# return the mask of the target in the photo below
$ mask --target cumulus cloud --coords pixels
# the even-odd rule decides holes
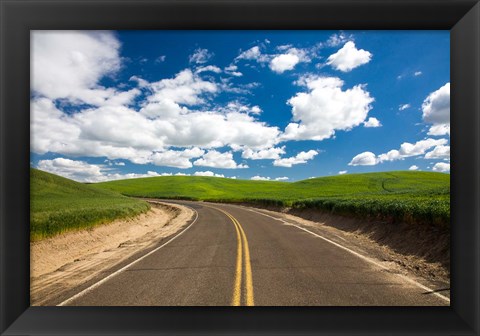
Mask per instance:
[[[285,181],[289,180],[289,178],[285,176],[281,177],[278,177],[274,179],[277,181]]]
[[[193,176],[200,176],[215,177],[219,177],[223,178],[226,177],[222,174],[218,174],[214,173],[211,171],[198,171],[194,173]]]
[[[296,83],[307,87],[308,92],[304,92],[298,93],[287,101],[292,108],[293,122],[287,126],[282,137],[283,140],[321,140],[332,137],[336,130],[349,130],[359,125],[364,122],[371,107],[370,105],[374,100],[366,89],[364,85],[357,85],[350,89],[342,90],[344,82],[336,77],[325,77],[307,76],[299,79]]]
[[[52,160],[40,160],[37,167],[38,169],[80,182],[99,182],[113,180],[134,178],[147,177],[162,176],[155,171],[149,171],[145,174],[130,173],[126,174],[112,173],[112,170],[102,165],[89,164],[87,162],[62,158],[56,158]]]
[[[427,150],[433,147],[445,145],[448,142],[447,139],[435,139],[427,138],[429,139],[422,140],[415,143],[414,144],[406,142],[402,144],[398,150],[394,149],[382,154],[377,156],[371,152],[364,152],[359,154],[353,158],[349,164],[353,166],[362,165],[375,165],[387,161],[391,161],[400,160],[409,157],[417,156],[425,154]],[[443,147],[442,149],[437,152],[443,151]]]
[[[189,56],[189,62],[192,63],[199,64],[203,64],[209,61],[214,55],[213,53],[209,52],[209,49],[197,48],[192,55]]]
[[[363,123],[364,127],[369,128],[373,128],[380,127],[382,126],[379,120],[373,117],[370,117],[368,120]]]
[[[272,179],[269,177],[264,177],[257,175],[252,177],[251,176],[251,180],[264,181],[268,181]]]
[[[306,163],[308,161],[314,158],[318,153],[318,152],[314,150],[310,150],[307,152],[303,151],[297,154],[296,156],[287,158],[282,158],[274,160],[273,164],[274,166],[287,167],[291,167],[294,165]]]
[[[276,56],[271,60],[269,66],[271,70],[275,72],[280,74],[286,71],[294,69],[297,64],[301,62],[305,62],[310,61],[306,54],[306,52],[300,49],[295,48],[291,48],[287,50],[287,52]]]
[[[347,172],[347,170],[341,170],[343,171],[339,171],[338,174],[341,175],[348,173]]]
[[[450,163],[438,162],[440,163],[436,163],[433,167],[432,170],[438,172],[450,172]]]
[[[158,152],[153,154],[149,159],[152,163],[158,166],[164,166],[180,168],[186,169],[187,168],[191,168],[192,166],[190,159],[201,157],[205,152],[205,151],[195,147],[191,149],[186,149],[182,151],[169,150],[164,152]]]
[[[242,158],[247,159],[255,160],[270,159],[279,159],[281,154],[285,154],[285,146],[281,146],[283,147],[274,147],[267,149],[255,151],[249,148],[246,148],[242,153]]]
[[[415,171],[419,169],[419,167],[415,165],[413,165],[409,167],[410,172],[411,171]]]
[[[435,136],[450,135],[450,124],[439,124],[431,126],[427,134],[430,135]]]
[[[354,157],[349,164],[349,165],[353,166],[357,166],[362,165],[362,166],[367,165],[375,165],[377,164],[377,160],[375,154],[367,151],[359,154]]]
[[[426,153],[425,158],[426,159],[450,159],[450,146],[440,145],[438,146],[437,146],[430,152]]]
[[[403,104],[399,105],[399,106],[398,110],[401,111],[405,110],[411,107],[411,105],[407,103],[408,104]]]
[[[234,161],[232,152],[226,152],[222,153],[215,150],[210,150],[199,159],[193,162],[195,166],[204,166],[216,168],[232,169],[239,168],[248,168],[248,166],[243,164],[238,164]]]
[[[367,63],[371,60],[372,54],[366,50],[360,49],[356,49],[354,41],[348,41],[342,48],[335,53],[329,56],[327,60],[326,64],[331,65],[334,69],[339,70],[343,72],[349,72],[355,68]]]
[[[433,124],[428,133],[430,135],[450,135],[450,84],[449,82],[437,90],[429,94],[425,99],[422,105],[423,119],[426,123]]]
[[[255,149],[269,148],[278,143],[279,129],[258,120],[253,116],[262,113],[259,106],[227,110],[219,105],[209,109],[211,99],[225,88],[223,84],[201,78],[198,74],[207,71],[219,72],[220,68],[213,66],[201,66],[195,71],[184,69],[171,78],[162,79],[156,82],[150,82],[134,75],[129,79],[137,83],[137,88],[122,92],[112,88],[104,88],[98,84],[103,77],[113,74],[122,66],[118,52],[120,44],[112,32],[34,32],[32,37],[32,89],[35,93],[31,103],[32,151],[39,154],[50,152],[72,156],[106,157],[110,159],[125,159],[135,163],[154,163],[182,167],[189,166],[188,158],[183,157],[167,159],[171,147],[183,148],[198,147],[209,149],[227,146],[240,146]],[[89,106],[78,105],[77,110],[67,113],[62,109],[65,98],[73,104],[86,102]],[[199,64],[209,53],[198,49],[192,60]],[[145,95],[137,108],[129,105],[141,92]]]
[[[31,89],[38,96],[49,98],[50,100],[61,99],[98,106],[111,105],[129,105],[140,92],[137,88],[124,92],[111,88],[106,88],[98,84],[103,77],[113,75],[121,68],[121,58],[119,54],[120,44],[114,33],[106,31],[33,31],[31,35]]]
[[[414,71],[414,76],[418,76],[422,75],[422,71],[416,71],[415,73]]]

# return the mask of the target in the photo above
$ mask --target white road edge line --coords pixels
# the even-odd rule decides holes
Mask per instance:
[[[194,208],[188,207],[195,212],[195,218],[191,224],[181,232],[165,243],[146,254],[133,261],[125,266],[106,277],[97,282],[93,284],[89,287],[57,305],[58,306],[64,306],[68,304],[74,300],[83,296],[115,276],[119,274],[128,268],[154,253],[168,244],[180,236],[185,232],[197,221],[198,217],[198,213]]]
[[[388,268],[372,259],[368,257],[358,253],[342,245],[320,235],[295,224],[286,221],[277,217],[272,216],[250,208],[244,207],[249,211],[251,211],[273,219],[280,220],[285,224],[290,225],[307,232],[330,243],[349,252],[362,259],[383,269],[388,270]],[[410,278],[401,274],[394,274],[397,276],[413,284],[422,289],[427,291],[444,300],[445,301],[450,303],[450,298],[436,292],[432,289]]]

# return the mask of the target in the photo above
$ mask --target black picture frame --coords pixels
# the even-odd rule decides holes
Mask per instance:
[[[157,0],[82,1],[68,0],[0,0],[1,50],[0,178],[0,240],[0,331],[2,335],[74,335],[210,334],[390,334],[479,335],[480,298],[479,283],[479,231],[480,50],[480,4],[474,0],[436,0],[406,1],[346,0],[328,1],[296,0],[225,1]],[[333,29],[356,30],[379,29],[446,29],[451,31],[451,148],[451,208],[452,228],[451,307],[293,307],[211,308],[177,307],[29,307],[29,181],[30,151],[29,105],[30,101],[29,46],[30,31],[39,29]]]

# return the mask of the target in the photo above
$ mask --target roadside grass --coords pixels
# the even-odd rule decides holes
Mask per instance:
[[[178,176],[169,176],[133,179],[98,183],[96,187],[121,193],[128,196],[174,199],[200,200],[218,202],[235,202],[248,203],[263,206],[290,207],[297,209],[316,209],[336,214],[393,222],[426,223],[445,228],[450,226],[450,175],[432,172],[393,171],[377,173],[355,174],[315,178],[292,183],[288,182],[238,180],[210,177]]]
[[[95,186],[82,184],[62,177],[31,168],[30,173],[30,239],[34,241],[72,230],[91,228],[97,225],[109,222],[115,219],[131,217],[147,211],[150,207],[148,203],[127,197],[112,191],[96,188]]]

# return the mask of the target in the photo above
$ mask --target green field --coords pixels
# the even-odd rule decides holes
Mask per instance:
[[[292,183],[286,182],[238,180],[211,177],[169,176],[133,179],[98,183],[97,187],[121,193],[128,196],[212,201],[221,202],[246,202],[259,205],[291,207],[300,209],[309,208],[318,209],[337,214],[395,222],[400,221],[411,223],[426,223],[449,228],[450,216],[450,175],[441,173],[398,171],[394,172],[355,174],[315,178]]]
[[[75,182],[68,179],[31,168],[30,173],[31,202],[30,223],[31,240],[37,240],[70,230],[90,228],[96,225],[108,222],[114,219],[134,216],[149,209],[148,203],[134,199],[129,198],[114,192]]]

